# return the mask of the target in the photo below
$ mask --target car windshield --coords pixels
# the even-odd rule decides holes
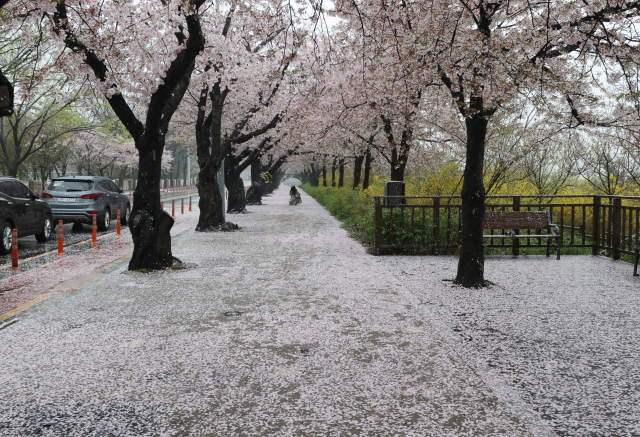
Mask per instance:
[[[72,192],[91,191],[93,186],[93,181],[63,180],[53,180],[47,188],[48,191],[68,192]]]

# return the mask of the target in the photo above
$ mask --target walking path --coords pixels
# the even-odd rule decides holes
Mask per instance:
[[[485,278],[495,284],[483,290],[475,290],[452,286],[450,281],[455,275],[458,259],[454,257],[384,257],[395,277],[435,315],[434,319],[442,321],[442,332],[447,333],[450,343],[459,354],[486,381],[501,381],[533,409],[537,410],[559,436],[640,436],[640,293],[640,277],[632,277],[633,264],[598,256],[563,256],[560,261],[542,256],[488,257],[485,266]]]
[[[497,383],[487,383],[463,361],[425,306],[385,267],[386,260],[368,255],[321,206],[305,195],[302,206],[288,207],[287,189],[281,189],[250,214],[228,216],[244,229],[234,233],[196,233],[189,229],[173,239],[174,254],[194,267],[186,270],[150,274],[126,272],[126,260],[101,272],[98,280],[61,299],[36,305],[22,320],[0,331],[0,436],[43,435],[87,436],[118,435],[407,435],[423,436],[494,435],[518,436],[545,435],[544,424],[519,406],[518,399]],[[195,221],[196,212],[182,222]]]

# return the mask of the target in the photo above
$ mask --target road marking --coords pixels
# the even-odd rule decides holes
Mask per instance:
[[[49,292],[43,294],[28,302],[4,314],[0,315],[0,322],[3,322],[8,319],[15,316],[20,313],[27,309],[44,300],[50,297],[53,293]]]
[[[103,273],[110,268],[132,257],[130,255],[126,255],[110,263],[105,265],[106,266],[101,267],[101,270]]]

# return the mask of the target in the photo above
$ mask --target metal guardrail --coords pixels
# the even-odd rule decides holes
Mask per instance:
[[[548,210],[551,214],[553,223],[557,224],[563,237],[563,247],[577,247],[590,248],[594,255],[606,250],[613,259],[619,259],[622,253],[632,255],[640,230],[640,197],[624,196],[563,195],[559,196],[486,196],[486,211],[527,211]],[[374,255],[392,253],[434,255],[458,253],[459,241],[461,196],[455,196],[375,196],[374,201]],[[542,239],[502,239],[498,241],[488,238],[486,246],[496,248],[511,248],[511,252],[516,256],[523,247],[545,248]],[[529,230],[528,233],[540,232],[540,230]]]

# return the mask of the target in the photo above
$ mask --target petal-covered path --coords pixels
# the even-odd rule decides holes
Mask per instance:
[[[181,233],[173,242],[174,254],[194,267],[187,270],[151,274],[126,272],[126,260],[103,272],[96,281],[63,298],[38,304],[20,321],[0,331],[0,435],[130,436],[163,435],[307,435],[524,436],[553,434],[501,381],[489,381],[466,364],[426,305],[395,277],[384,258],[368,256],[324,209],[306,195],[299,206],[290,208],[285,187],[247,214],[226,217],[244,229],[234,233]]]

